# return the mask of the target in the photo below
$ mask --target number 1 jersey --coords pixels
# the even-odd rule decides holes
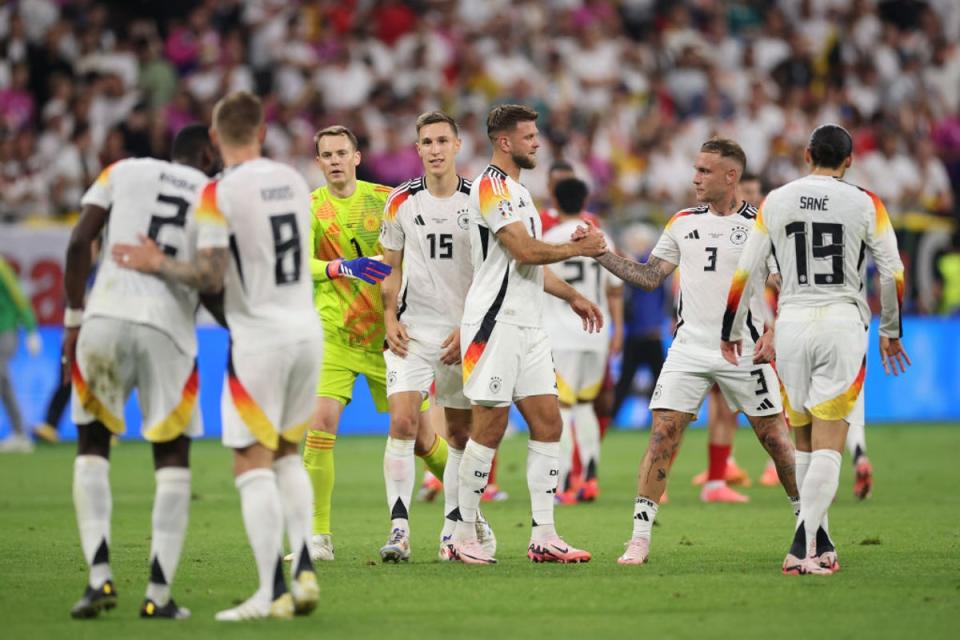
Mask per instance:
[[[144,158],[121,160],[105,168],[82,198],[81,205],[93,205],[110,211],[101,253],[102,262],[86,303],[85,315],[111,317],[151,326],[169,335],[181,350],[191,357],[196,353],[195,318],[197,295],[195,289],[121,267],[111,258],[111,247],[117,243],[138,244],[140,236],[148,236],[168,255],[177,260],[192,262],[195,256],[196,230],[193,207],[208,177],[196,168],[156,159]]]
[[[290,166],[260,157],[233,167],[204,187],[197,206],[198,248],[229,248],[229,261],[225,277],[225,315],[234,345],[242,349],[284,345],[320,336],[321,328],[312,300],[312,282],[309,267],[310,190],[301,175]]]

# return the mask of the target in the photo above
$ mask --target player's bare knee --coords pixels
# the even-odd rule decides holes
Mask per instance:
[[[390,425],[389,429],[391,437],[404,440],[417,439],[419,424],[418,416],[409,414],[405,412],[398,412],[390,416]]]
[[[158,470],[165,467],[189,467],[190,438],[182,435],[168,442],[154,443],[153,445],[154,467]]]
[[[112,433],[106,427],[102,422],[95,421],[90,423],[82,425],[77,425],[77,431],[78,435],[77,444],[77,455],[94,455],[109,459],[110,453]]]

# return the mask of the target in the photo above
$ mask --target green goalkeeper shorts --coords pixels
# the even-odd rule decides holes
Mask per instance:
[[[317,388],[317,396],[335,399],[345,405],[350,404],[357,376],[362,374],[366,379],[376,410],[382,413],[388,412],[388,405],[386,389],[386,366],[382,353],[363,350],[329,341],[325,341],[320,377]],[[421,411],[426,411],[429,407],[428,397],[421,407]]]

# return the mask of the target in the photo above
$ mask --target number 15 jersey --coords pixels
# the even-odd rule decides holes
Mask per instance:
[[[310,192],[306,183],[299,173],[289,166],[260,157],[229,169],[218,179],[211,181],[204,187],[197,208],[198,248],[229,248],[230,258],[225,277],[225,314],[233,343],[240,348],[279,346],[319,337],[321,329],[312,298],[312,281],[309,269]]]
[[[454,329],[460,326],[466,294],[471,284],[473,272],[470,254],[470,242],[468,233],[470,181],[459,178],[457,190],[448,198],[436,198],[426,188],[424,176],[401,184],[390,196],[385,207],[380,242],[385,249],[403,252],[403,279],[397,307],[398,316],[412,338],[429,344],[440,345]]]
[[[192,357],[196,352],[195,317],[198,296],[193,288],[171,283],[154,276],[123,268],[113,261],[110,250],[116,243],[139,244],[140,235],[148,236],[168,255],[179,261],[193,262],[197,228],[194,222],[194,204],[208,177],[196,168],[156,159],[122,159],[104,169],[82,198],[81,205],[93,205],[110,211],[101,253],[103,259],[86,304],[85,315],[109,317],[151,326],[169,335],[182,351]]]

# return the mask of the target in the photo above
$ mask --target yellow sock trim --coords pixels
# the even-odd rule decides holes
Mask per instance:
[[[442,479],[448,456],[448,445],[446,440],[439,435],[436,435],[435,441],[428,452],[421,457],[431,472],[438,478]]]
[[[331,534],[331,527],[332,495],[335,481],[335,471],[333,450],[336,439],[336,435],[321,431],[312,429],[307,432],[303,461],[313,487],[314,497],[313,534]]]

